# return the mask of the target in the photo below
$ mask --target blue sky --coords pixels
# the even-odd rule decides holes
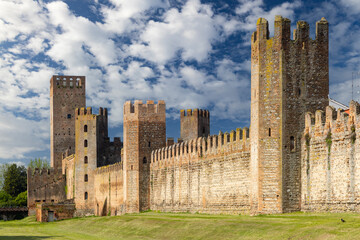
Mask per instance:
[[[274,16],[279,15],[291,19],[293,29],[299,19],[310,23],[312,39],[315,34],[315,22],[324,17],[330,22],[330,97],[347,104],[351,99],[351,82],[356,78],[354,99],[359,100],[360,80],[360,5],[359,0],[319,1],[273,1],[251,0],[226,1],[174,0],[93,0],[46,1],[24,0],[1,0],[0,8],[0,163],[15,162],[26,164],[34,157],[49,158],[50,131],[49,120],[49,81],[52,75],[85,75],[87,79],[87,105],[97,108],[101,106],[109,109],[110,137],[122,136],[122,107],[125,100],[142,99],[165,100],[167,105],[167,136],[179,138],[179,110],[186,108],[203,108],[211,110],[211,134],[217,134],[219,130],[226,131],[249,125],[250,115],[250,37],[256,26],[256,19],[263,17],[269,21],[272,36]]]

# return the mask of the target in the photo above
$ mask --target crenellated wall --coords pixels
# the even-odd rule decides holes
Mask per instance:
[[[153,151],[151,158],[150,182],[151,210],[182,212],[233,213],[248,213],[250,208],[249,201],[250,171],[249,167],[250,155],[250,149],[249,132],[246,127],[244,130],[238,129],[229,133],[216,135],[205,138],[199,138],[186,142],[178,143],[174,145]]]
[[[307,211],[360,211],[360,126],[360,105],[356,102],[352,101],[350,104],[350,109],[347,113],[342,110],[335,111],[332,107],[328,106],[325,112],[320,110],[316,111],[315,115],[311,113],[306,113],[305,130],[302,140],[302,177],[301,181],[302,189],[302,210]]]
[[[95,213],[97,216],[116,215],[125,214],[124,204],[123,173],[123,163],[119,162],[112,165],[102,167],[95,169],[93,174],[94,176],[95,203]]]
[[[66,184],[66,180],[64,175],[62,175],[61,169],[35,169],[28,168],[27,173],[27,199],[28,197],[27,205],[29,209],[29,215],[34,215],[36,208],[36,204],[45,203],[56,203],[66,200],[66,192],[65,188]]]

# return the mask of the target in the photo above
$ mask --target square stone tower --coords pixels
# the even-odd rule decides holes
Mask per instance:
[[[85,76],[53,76],[50,80],[50,125],[51,129],[50,133],[51,161],[51,167],[57,169],[62,167],[62,154],[67,150],[69,150],[69,154],[73,154],[75,150],[75,119],[74,114],[76,108],[86,107],[85,84]]]
[[[123,125],[124,143],[124,160],[123,164],[124,168],[124,199],[127,213],[143,211],[149,209],[150,205],[150,171],[151,151],[164,147],[166,144],[166,115],[165,102],[160,100],[156,105],[153,101],[147,101],[147,103],[143,105],[142,101],[137,100],[133,103],[128,100],[124,105],[124,121]]]
[[[183,110],[180,111],[180,137],[183,141],[187,141],[198,138],[199,137],[206,137],[210,135],[210,114],[208,110],[197,109],[191,110],[193,109],[187,109],[187,111]]]
[[[323,109],[328,105],[329,83],[328,50],[328,23],[323,17],[316,25],[316,37],[313,41],[309,36],[309,24],[303,21],[299,21],[293,35],[293,41],[290,37],[290,20],[276,15],[274,38],[269,37],[268,23],[266,19],[260,18],[257,22],[257,30],[252,34],[251,45],[251,124],[250,132],[251,144],[251,167],[253,187],[251,197],[252,213],[280,213],[300,210],[300,182],[301,176],[300,153],[300,144],[301,134],[304,129],[305,113],[309,111],[314,113],[316,109]]]
[[[75,130],[76,134],[75,147],[74,182],[74,195],[76,207],[79,214],[94,213],[95,205],[94,177],[93,172],[98,166],[100,159],[103,155],[105,141],[108,137],[108,122],[107,109],[99,108],[99,114],[93,114],[91,106],[87,108],[75,109]]]

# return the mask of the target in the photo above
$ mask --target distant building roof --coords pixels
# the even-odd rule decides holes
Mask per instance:
[[[332,100],[329,96],[329,105],[333,107],[337,110],[337,109],[341,109],[345,110],[346,113],[349,113],[349,106],[348,106],[337,101],[333,99]]]

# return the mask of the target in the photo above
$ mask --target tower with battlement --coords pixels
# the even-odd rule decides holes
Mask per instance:
[[[166,144],[166,132],[165,101],[160,101],[156,104],[152,101],[147,101],[146,103],[142,103],[142,101],[137,100],[133,103],[128,100],[124,105],[124,121],[123,125],[124,143],[124,160],[123,164],[124,168],[124,197],[126,212],[131,213],[150,209],[150,169],[151,151],[164,147]]]
[[[180,114],[180,125],[181,129],[180,137],[183,141],[187,141],[200,137],[206,137],[210,135],[210,114],[208,110],[197,109],[191,110],[193,109],[187,109],[186,111],[181,109]]]
[[[86,107],[85,84],[85,76],[53,76],[50,81],[50,129],[51,163],[51,167],[57,168],[61,168],[62,164],[62,154],[66,151],[71,154],[75,151],[75,108]]]
[[[290,20],[276,15],[274,37],[269,37],[268,23],[266,19],[260,18],[257,22],[257,30],[252,34],[251,43],[251,125],[250,129],[251,145],[251,174],[252,178],[251,205],[252,213],[279,213],[300,210],[301,183],[300,146],[301,133],[304,129],[305,117],[306,112],[324,108],[328,105],[329,83],[328,50],[328,22],[323,18],[316,23],[316,39],[311,39],[309,35],[309,24],[303,21],[299,21],[293,35],[293,40],[290,36]]]
[[[93,172],[100,164],[105,149],[104,145],[108,136],[108,122],[107,109],[99,108],[99,114],[93,114],[91,106],[87,108],[77,108],[75,111],[75,130],[76,134],[75,147],[74,178],[74,197],[77,210],[79,214],[86,214],[86,211],[93,210],[95,198],[94,189],[94,179]]]

